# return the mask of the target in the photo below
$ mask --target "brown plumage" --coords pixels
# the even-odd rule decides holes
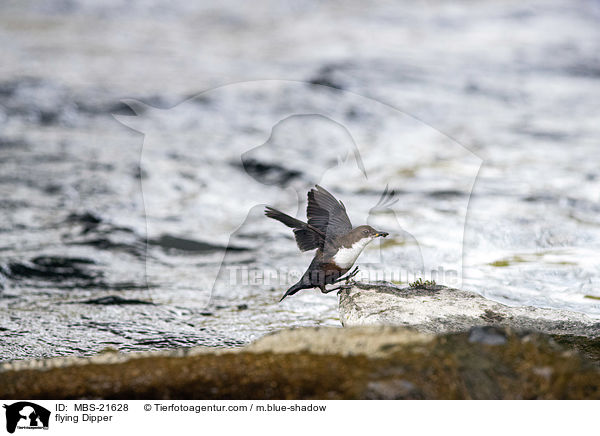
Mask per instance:
[[[265,215],[276,220],[293,229],[298,248],[302,251],[317,250],[313,259],[307,270],[299,281],[287,290],[280,301],[289,295],[293,295],[300,290],[318,287],[324,294],[341,288],[326,289],[326,284],[332,284],[353,276],[358,272],[357,268],[347,277],[342,278],[350,269],[363,248],[376,237],[385,237],[389,233],[377,231],[370,226],[364,225],[353,228],[343,203],[322,187],[317,186],[308,192],[307,222],[301,221],[271,207],[266,207]]]

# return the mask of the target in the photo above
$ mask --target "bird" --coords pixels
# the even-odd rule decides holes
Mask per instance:
[[[303,252],[316,249],[315,255],[308,268],[299,281],[289,288],[279,301],[304,289],[319,288],[323,294],[348,287],[343,285],[327,290],[326,285],[335,283],[352,278],[358,273],[358,267],[345,277],[343,277],[352,267],[366,245],[379,237],[387,237],[389,233],[376,230],[368,225],[361,225],[353,228],[343,203],[337,199],[323,187],[316,185],[307,193],[308,201],[306,212],[307,223],[297,219],[269,206],[265,207],[265,216],[274,219],[293,229],[297,246]]]

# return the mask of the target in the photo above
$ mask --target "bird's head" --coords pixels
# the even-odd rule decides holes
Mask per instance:
[[[385,237],[389,235],[389,233],[381,231],[376,230],[372,227],[368,225],[362,225],[357,227],[352,231],[355,235],[357,239],[374,239],[378,237]]]

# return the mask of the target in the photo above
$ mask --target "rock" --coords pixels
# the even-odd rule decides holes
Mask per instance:
[[[342,329],[322,328],[321,327],[286,330],[267,335],[246,347],[247,351],[258,353],[268,352],[281,353],[293,353],[334,354],[344,356],[363,354],[372,357],[382,357],[397,349],[409,344],[423,344],[434,339],[433,335],[425,334],[406,329],[401,329],[390,327],[367,327]]]
[[[511,307],[487,299],[476,293],[440,286],[425,286],[418,288],[405,287],[401,288],[385,281],[372,284],[356,283],[352,288],[341,291],[339,299],[339,309],[341,321],[344,326],[381,325],[407,326],[421,332],[434,334],[467,331],[474,326],[498,326],[509,327],[516,330],[534,330],[555,335],[591,338],[600,338],[600,321],[592,319],[584,314],[562,310],[528,307]]]
[[[500,345],[505,344],[507,340],[505,335],[502,329],[496,327],[490,326],[474,327],[470,329],[469,342],[473,342],[485,344],[490,345]]]
[[[393,379],[391,380],[371,382],[367,384],[367,389],[365,393],[365,399],[380,399],[385,400],[408,399],[420,399],[421,396],[419,391],[414,384],[405,380],[399,380]]]
[[[310,328],[284,331],[264,337],[248,347],[237,349],[199,348],[147,353],[119,353],[110,351],[91,357],[5,363],[0,366],[0,391],[4,399],[79,399],[83,398],[122,399],[519,399],[600,399],[600,366],[576,352],[559,345],[548,336],[538,333],[521,333],[499,327],[473,329],[468,332],[436,335],[421,333],[401,327],[371,327],[348,328]]]

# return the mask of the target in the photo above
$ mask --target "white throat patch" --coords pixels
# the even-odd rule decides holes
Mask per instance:
[[[367,237],[355,242],[352,246],[348,248],[344,247],[340,248],[333,258],[334,262],[340,267],[346,269],[350,269],[366,245],[372,241],[375,237]]]

